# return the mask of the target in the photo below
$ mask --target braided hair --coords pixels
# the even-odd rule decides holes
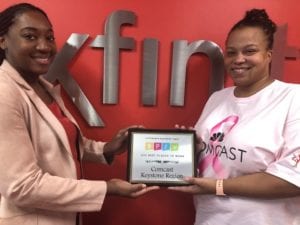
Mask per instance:
[[[269,50],[273,48],[274,37],[274,33],[276,32],[277,27],[275,23],[270,19],[268,15],[264,9],[253,9],[248,11],[247,10],[246,14],[243,19],[236,23],[231,29],[229,33],[230,35],[232,31],[246,27],[258,27],[262,29],[267,38],[268,44],[267,46]]]
[[[20,3],[11,6],[0,12],[0,37],[6,34],[11,26],[14,22],[16,17],[21,14],[27,11],[36,11],[41,13],[46,17],[50,24],[51,24],[49,19],[46,13],[41,9],[31,4],[27,3]],[[0,48],[0,66],[5,58],[5,52],[4,50]]]

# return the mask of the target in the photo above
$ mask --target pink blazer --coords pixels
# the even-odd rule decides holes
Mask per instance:
[[[75,164],[73,160],[67,136],[64,129],[60,123],[48,108],[19,74],[8,62],[4,61],[0,68],[0,188],[1,197],[0,206],[0,225],[74,225],[76,212],[96,211],[101,209],[106,193],[106,183],[102,181],[77,180]],[[80,136],[79,145],[82,159],[86,159],[106,163],[102,150],[105,143],[92,141]],[[66,116],[78,126],[76,122],[64,105],[60,93],[60,87],[52,85],[41,77],[42,82],[61,107]]]

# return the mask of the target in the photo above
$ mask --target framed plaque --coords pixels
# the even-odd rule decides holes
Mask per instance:
[[[195,131],[191,130],[173,129],[175,130],[149,129],[135,129],[129,129],[128,163],[127,166],[127,178],[130,183],[144,183],[150,185],[168,186],[187,185],[187,184],[183,179],[184,176],[194,177],[196,173],[195,157],[196,139]]]

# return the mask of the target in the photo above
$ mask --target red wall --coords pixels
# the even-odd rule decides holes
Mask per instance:
[[[107,0],[29,0],[27,1],[41,7],[47,12],[54,26],[59,49],[72,33],[82,33],[89,34],[90,38],[70,65],[70,71],[106,125],[104,128],[92,128],[87,125],[69,99],[65,97],[67,104],[78,120],[81,127],[86,136],[99,140],[109,140],[120,128],[134,124],[142,124],[149,128],[172,128],[176,123],[190,126],[194,124],[198,118],[208,96],[209,61],[202,55],[196,55],[191,58],[188,68],[185,107],[175,107],[169,105],[169,98],[171,67],[172,41],[180,39],[184,39],[190,42],[197,40],[210,40],[223,47],[227,32],[233,24],[244,15],[245,10],[252,8],[265,8],[271,17],[279,24],[288,24],[288,45],[300,48],[300,31],[299,27],[300,15],[300,7],[297,0],[250,0],[246,1],[226,0],[222,1],[214,0]],[[192,225],[194,218],[194,211],[191,196],[162,189],[135,200],[112,197],[107,198],[100,213],[86,213],[84,219],[84,225],[95,225],[99,224],[112,225],[140,224],[147,225]],[[115,10],[128,10],[134,12],[137,16],[137,23],[133,26],[122,26],[121,36],[133,37],[136,41],[137,47],[134,51],[122,51],[120,62],[120,76],[119,103],[115,105],[102,105],[103,55],[103,49],[91,49],[89,45],[96,35],[104,33],[104,22],[108,15]],[[144,107],[141,103],[142,45],[143,38],[155,38],[159,40],[158,89],[157,105],[153,107]],[[117,157],[113,165],[109,166],[89,164],[85,165],[86,177],[90,179],[109,179],[113,177],[126,178],[126,154]],[[284,81],[300,83],[300,60],[285,60]],[[13,3],[21,1],[1,0],[0,10]]]

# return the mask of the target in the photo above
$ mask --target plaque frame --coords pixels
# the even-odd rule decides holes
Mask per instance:
[[[196,134],[195,130],[179,129],[154,129],[130,128],[128,131],[128,146],[127,169],[127,180],[131,183],[143,183],[148,185],[167,186],[177,186],[190,185],[182,179],[184,176],[195,177],[196,175]]]

